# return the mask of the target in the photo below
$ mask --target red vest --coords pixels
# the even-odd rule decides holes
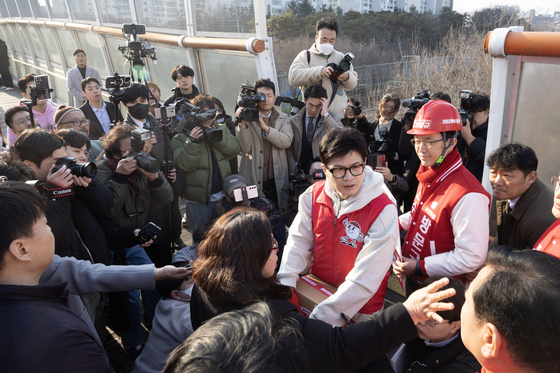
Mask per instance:
[[[325,182],[318,182],[313,185],[312,196],[313,200],[312,211],[312,220],[314,236],[313,251],[313,263],[310,272],[320,278],[338,287],[344,282],[347,275],[353,268],[357,257],[362,248],[365,236],[371,226],[386,206],[393,203],[387,195],[383,193],[361,209],[339,217],[335,217],[331,199],[324,190]],[[389,270],[375,294],[358,313],[370,314],[382,309],[389,276]]]
[[[453,229],[451,222],[452,211],[459,200],[469,193],[480,193],[486,195],[490,200],[490,196],[475,177],[463,166],[461,158],[456,148],[446,157],[441,165],[433,168],[420,167],[417,173],[419,184],[413,205],[411,209],[410,222],[408,230],[402,250],[403,256],[416,260],[421,260],[429,256],[451,251],[455,249]],[[419,278],[411,274],[408,278],[420,284],[429,276]],[[464,276],[459,276],[458,279],[465,281]],[[482,217],[472,217],[477,220]]]
[[[541,237],[535,245],[535,250],[538,250],[560,258],[560,218],[554,222]]]

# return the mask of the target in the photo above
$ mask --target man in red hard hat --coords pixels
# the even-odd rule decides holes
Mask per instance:
[[[484,263],[487,252],[489,232],[488,219],[490,196],[475,177],[463,166],[459,152],[455,149],[458,132],[462,129],[461,118],[455,107],[443,100],[435,100],[427,103],[417,113],[412,129],[406,133],[415,135],[412,141],[421,163],[420,167],[416,175],[419,181],[417,192],[411,211],[399,217],[399,222],[402,230],[408,230],[402,249],[402,257],[396,259],[393,264],[394,273],[401,279],[407,278],[407,294],[417,289],[424,280],[433,275],[453,276],[463,281],[467,280],[464,275],[477,270]]]

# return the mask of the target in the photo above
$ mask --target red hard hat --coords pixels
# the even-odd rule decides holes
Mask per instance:
[[[451,104],[443,100],[435,100],[427,103],[417,112],[412,129],[406,132],[409,134],[414,135],[427,135],[441,132],[454,131],[460,131],[462,128],[462,123],[460,115],[456,108]]]

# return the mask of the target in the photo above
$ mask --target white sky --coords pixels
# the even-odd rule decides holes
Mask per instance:
[[[546,11],[547,9],[554,10],[560,7],[560,0],[453,0],[453,10],[463,13],[466,12],[470,13],[477,10],[493,6],[494,5],[518,5],[522,11],[533,9],[537,9],[537,13]]]

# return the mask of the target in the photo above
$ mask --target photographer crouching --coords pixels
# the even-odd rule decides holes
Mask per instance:
[[[240,149],[237,139],[230,133],[225,124],[218,124],[213,120],[216,114],[211,96],[199,95],[189,102],[185,100],[176,102],[176,112],[182,119],[185,128],[172,139],[173,158],[177,167],[186,174],[186,185],[183,193],[187,201],[186,206],[186,211],[188,226],[192,233],[197,227],[211,221],[213,217],[215,205],[223,197],[223,182],[231,173],[229,159],[236,157]],[[176,127],[181,129],[181,121]]]
[[[164,205],[170,203],[173,199],[173,191],[168,181],[160,170],[160,163],[154,158],[149,156],[143,151],[145,146],[145,138],[151,139],[150,131],[140,129],[134,129],[125,125],[114,127],[103,140],[103,144],[106,154],[104,159],[97,162],[99,179],[103,181],[113,193],[114,201],[106,216],[122,227],[134,225],[139,228],[144,226],[148,219],[148,211],[152,201]],[[131,330],[122,333],[123,344],[128,353],[137,356],[143,348],[143,340],[141,332],[141,324],[140,299],[138,291],[130,291],[129,296],[129,305],[131,316]],[[152,262],[141,245],[136,245],[125,250],[127,264],[151,264]],[[155,313],[155,307],[159,298],[155,291],[145,291],[142,296],[145,311],[144,316],[148,325],[151,325],[151,319]]]

